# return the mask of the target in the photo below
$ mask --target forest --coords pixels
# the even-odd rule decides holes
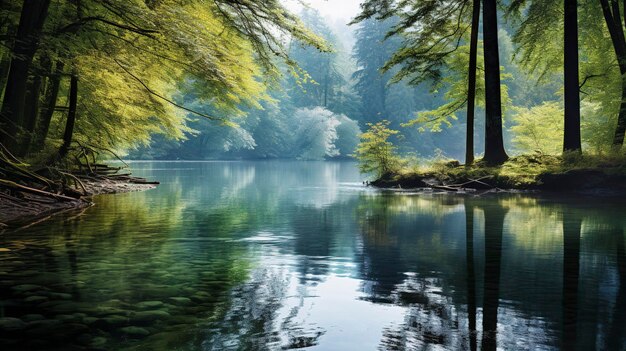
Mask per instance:
[[[626,132],[626,1],[601,0],[1,0],[0,11],[0,350],[283,350],[317,348],[324,350],[626,350],[626,157],[623,144]]]
[[[112,157],[106,150],[138,159],[194,159],[291,158],[309,160],[352,156],[367,123],[390,122],[389,127],[400,131],[393,141],[402,154],[426,159],[438,155],[471,163],[477,154],[490,163],[502,163],[509,154],[536,153],[558,155],[564,150],[600,155],[622,148],[626,123],[626,110],[622,104],[625,51],[623,8],[616,0],[565,2],[565,14],[561,2],[511,1],[500,3],[462,0],[449,2],[368,1],[350,25],[328,23],[315,9],[305,7],[300,14],[287,13],[279,1],[194,1],[190,2],[162,1],[4,1],[1,10],[2,145],[14,156],[44,162],[83,152]]]

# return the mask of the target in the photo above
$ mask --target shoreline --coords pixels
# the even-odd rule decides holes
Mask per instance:
[[[21,197],[8,196],[0,191],[0,231],[7,229],[14,229],[26,227],[44,221],[53,216],[65,212],[85,209],[93,205],[92,197],[96,195],[124,193],[150,190],[156,188],[157,184],[134,183],[133,181],[125,180],[106,179],[81,179],[87,194],[79,198],[68,200],[54,200],[47,197],[34,194],[28,194],[20,193]]]
[[[481,194],[499,192],[522,193],[566,194],[575,195],[611,197],[626,196],[626,174],[610,172],[604,169],[595,168],[585,169],[576,169],[559,172],[547,172],[529,176],[528,178],[521,182],[517,176],[504,175],[494,169],[483,169],[478,172],[474,169],[470,171],[459,170],[458,166],[447,171],[433,172],[412,172],[399,174],[389,173],[367,184],[380,189],[427,190],[435,190],[458,194],[468,193]]]

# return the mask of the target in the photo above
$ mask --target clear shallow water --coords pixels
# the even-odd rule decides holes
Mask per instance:
[[[276,350],[308,347],[313,350],[478,350],[626,349],[626,255],[624,234],[626,203],[604,199],[539,197],[526,195],[477,197],[436,194],[398,194],[364,188],[354,164],[326,162],[161,162],[132,164],[135,174],[162,181],[160,188],[146,192],[96,197],[96,205],[85,211],[58,216],[49,221],[19,231],[0,234],[0,340],[1,349],[204,350]]]

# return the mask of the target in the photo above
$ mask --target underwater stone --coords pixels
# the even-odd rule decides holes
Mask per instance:
[[[23,300],[28,303],[39,303],[44,302],[48,300],[48,297],[36,295],[35,295],[24,298],[26,299]]]
[[[13,331],[22,329],[26,327],[27,323],[17,318],[7,317],[3,317],[5,318],[0,318],[0,330],[5,331]]]
[[[146,336],[150,334],[150,332],[144,328],[132,326],[121,328],[118,330],[123,333],[133,337],[137,337]]]
[[[168,303],[169,302],[176,305],[186,305],[191,304],[191,299],[184,297],[171,297],[169,298],[168,299]]]
[[[159,301],[144,301],[136,304],[137,308],[142,309],[154,309],[163,306],[163,302]]]
[[[151,323],[161,319],[165,319],[171,316],[168,312],[160,310],[153,311],[146,311],[138,312],[130,316],[133,323],[142,324]]]
[[[29,314],[22,316],[21,319],[26,322],[29,322],[41,320],[45,319],[45,317],[43,315],[39,314]]]

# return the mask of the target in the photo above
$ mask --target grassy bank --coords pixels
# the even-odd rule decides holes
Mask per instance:
[[[508,189],[553,191],[558,192],[612,194],[618,195],[626,194],[626,158],[622,156],[588,156],[572,155],[560,156],[538,155],[522,155],[510,159],[502,165],[494,167],[486,165],[480,161],[470,166],[461,165],[456,161],[436,161],[416,167],[404,167],[392,172],[388,172],[371,183],[374,186],[385,188],[439,188],[443,190],[455,191],[459,189],[491,189],[495,188]]]

